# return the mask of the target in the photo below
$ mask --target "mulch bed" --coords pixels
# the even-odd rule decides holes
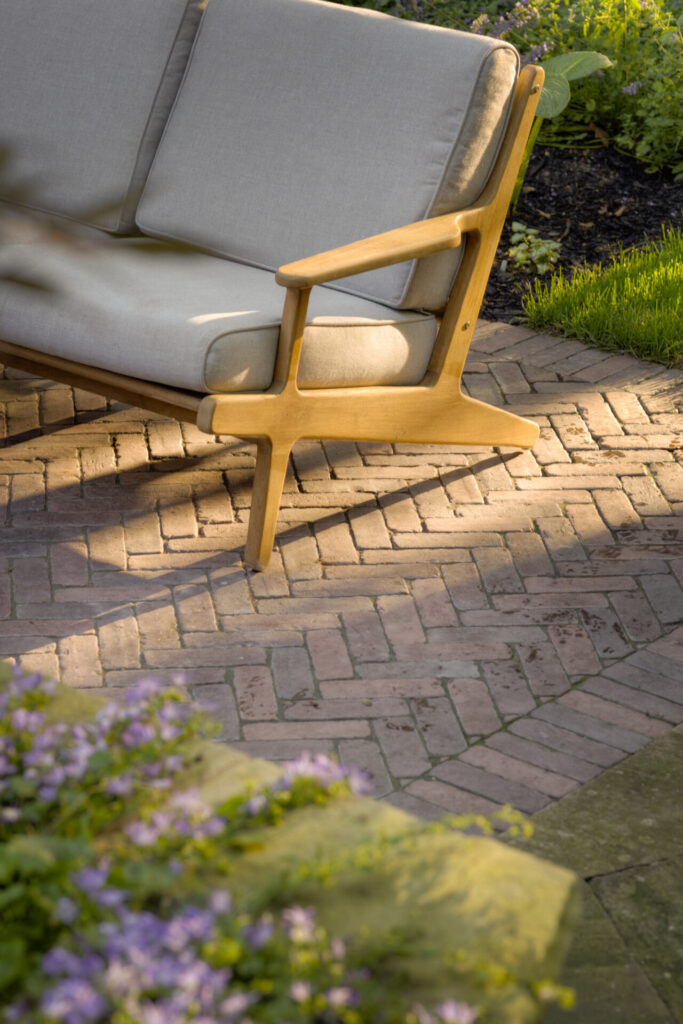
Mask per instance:
[[[670,176],[646,173],[641,163],[608,148],[573,150],[537,146],[531,159],[514,219],[538,230],[541,237],[561,241],[562,249],[556,269],[570,275],[573,268],[600,262],[607,263],[620,249],[642,244],[645,240],[660,237],[663,224],[682,225],[683,183],[673,181]],[[521,316],[521,295],[538,275],[521,273],[505,263],[509,242],[510,226],[508,221],[503,233],[480,315],[487,319],[511,322]],[[552,277],[550,271],[542,280]]]

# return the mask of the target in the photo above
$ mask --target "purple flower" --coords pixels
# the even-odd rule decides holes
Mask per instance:
[[[81,972],[82,961],[74,953],[59,946],[55,946],[46,953],[42,961],[42,968],[45,973],[50,976],[60,974],[67,974],[73,976],[79,976]]]
[[[213,890],[210,895],[209,901],[209,905],[212,912],[217,915],[229,914],[232,908],[232,898],[230,893],[225,890]]]
[[[328,990],[326,994],[330,1006],[334,1008],[342,1008],[353,1004],[357,999],[357,995],[350,987],[335,987]]]
[[[311,995],[311,984],[302,980],[297,980],[292,983],[290,987],[289,993],[292,1000],[298,1003],[302,1003],[309,999]]]
[[[18,708],[12,712],[11,719],[12,726],[18,731],[36,732],[44,722],[45,716],[41,713],[36,711],[32,712],[24,708]]]
[[[245,806],[248,816],[254,817],[262,811],[267,806],[267,800],[264,794],[260,793],[250,798],[247,802]]]
[[[284,911],[281,916],[281,923],[283,929],[292,942],[298,944],[310,942],[315,938],[315,922],[313,909],[294,906]]]
[[[256,952],[269,942],[274,932],[273,924],[269,919],[265,917],[250,925],[245,926],[242,930],[242,934],[245,940],[251,947]]]
[[[622,87],[622,92],[627,95],[634,95],[637,93],[641,83],[638,81],[633,81]]]
[[[308,752],[303,752],[299,758],[285,765],[285,771],[275,788],[290,788],[295,778],[300,777],[316,779],[323,787],[328,788],[335,782],[346,780],[353,793],[359,794],[371,792],[372,787],[366,774],[351,766],[339,764],[323,754],[312,755]]]
[[[478,1010],[465,1003],[453,1000],[449,1000],[435,1007],[435,1011],[439,1021],[445,1024],[473,1024],[479,1016]]]
[[[148,700],[164,692],[166,688],[164,684],[155,678],[147,677],[140,680],[125,693],[124,700],[126,704],[136,703],[142,700]]]
[[[237,992],[229,996],[221,1003],[220,1010],[227,1022],[232,1022],[238,1020],[245,1011],[259,999],[259,995],[253,992],[247,993],[241,992]]]
[[[113,796],[124,797],[130,795],[134,787],[134,779],[130,774],[125,774],[108,780],[105,786],[106,792]]]
[[[57,902],[55,909],[55,913],[57,920],[64,924],[71,924],[77,919],[80,913],[78,906],[75,901],[67,897],[61,897]]]
[[[66,1024],[84,1024],[101,1019],[107,1007],[103,998],[87,981],[79,979],[65,979],[44,994],[41,1004],[41,1008],[44,1014]]]
[[[150,824],[142,821],[135,821],[126,826],[125,831],[135,845],[146,847],[155,845],[161,833],[157,828]]]
[[[89,895],[102,888],[108,878],[109,872],[108,868],[100,867],[86,867],[71,875],[71,877],[75,884],[82,890]]]
[[[121,736],[122,743],[129,749],[139,747],[151,742],[155,737],[155,729],[151,725],[137,721],[133,721],[125,730]]]

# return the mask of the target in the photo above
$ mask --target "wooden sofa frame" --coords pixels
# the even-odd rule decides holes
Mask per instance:
[[[196,423],[202,431],[256,440],[257,454],[253,494],[244,561],[258,571],[265,568],[270,558],[290,451],[298,439],[331,439],[398,442],[503,445],[530,448],[538,438],[539,427],[533,422],[462,394],[462,372],[543,83],[543,69],[529,65],[522,69],[516,87],[508,126],[494,167],[484,191],[473,206],[390,231],[280,267],[275,278],[286,290],[273,382],[266,392],[201,395],[151,383],[0,341],[0,361],[14,367],[181,420]],[[311,287],[359,273],[458,247],[464,239],[465,252],[442,316],[427,373],[419,385],[298,389],[297,378]]]

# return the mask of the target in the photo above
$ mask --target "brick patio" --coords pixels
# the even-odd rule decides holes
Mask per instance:
[[[226,740],[251,753],[277,760],[306,749],[333,753],[372,772],[376,794],[427,818],[449,811],[490,811],[506,801],[531,814],[683,721],[683,532],[682,373],[510,326],[480,323],[464,378],[470,394],[538,420],[542,437],[532,454],[500,449],[310,442],[297,445],[283,501],[276,554],[266,574],[250,573],[240,563],[253,467],[253,446],[233,439],[214,439],[186,426],[8,369],[0,385],[6,444],[0,451],[0,484],[7,508],[0,555],[0,655],[85,688],[122,687],[149,673],[169,680],[184,672],[191,692],[214,703]]]

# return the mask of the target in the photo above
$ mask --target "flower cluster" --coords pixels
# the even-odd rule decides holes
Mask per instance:
[[[37,675],[24,677],[16,668],[12,678],[0,695],[0,836],[11,828],[27,824],[57,828],[70,819],[68,807],[82,815],[86,809],[77,791],[88,790],[97,797],[100,812],[109,805],[114,813],[112,798],[128,798],[137,793],[170,789],[173,777],[185,767],[185,758],[177,752],[177,745],[201,731],[199,709],[183,699],[180,693],[152,680],[144,680],[126,693],[122,703],[110,702],[99,710],[92,721],[73,725],[47,722],[45,710],[57,687],[53,681],[44,681]],[[66,814],[56,813],[56,805],[61,805]]]
[[[272,905],[269,895],[249,907],[217,884],[228,850],[239,847],[248,829],[269,827],[297,808],[370,789],[365,774],[323,756],[306,754],[284,766],[281,777],[262,790],[240,793],[215,810],[195,789],[180,789],[180,774],[189,764],[188,741],[203,733],[201,710],[176,690],[147,679],[125,693],[122,699],[102,706],[91,721],[73,725],[57,723],[50,705],[56,685],[16,671],[0,693],[0,891],[3,904],[3,961],[0,973],[0,1022],[19,1024],[202,1024],[365,1024],[382,1019],[387,1024],[473,1024],[477,1010],[452,1000],[431,1011],[419,1006],[406,1013],[384,1008],[365,955],[344,940],[328,936],[309,907]]]
[[[293,907],[283,912],[278,922],[267,916],[251,921],[233,913],[231,895],[222,889],[211,892],[207,907],[186,906],[167,919],[149,911],[135,912],[123,909],[115,921],[102,922],[93,933],[75,933],[67,945],[57,944],[42,957],[41,968],[47,982],[40,999],[40,1011],[48,1020],[67,1024],[104,1024],[116,1017],[141,1024],[228,1024],[246,1020],[245,1012],[261,1020],[261,1011],[271,1000],[278,963],[284,960],[286,969],[279,1001],[281,1010],[292,1020],[308,1020],[314,1006],[317,1019],[339,1020],[339,1012],[360,1004],[362,998],[345,963],[345,945],[337,940],[328,941],[309,908]],[[29,1004],[18,1000],[9,1008],[8,1019],[27,1023],[30,1019]],[[242,965],[258,953],[260,977],[247,979]],[[419,1024],[453,1020],[468,1024],[476,1018],[429,1016],[422,1016]]]
[[[517,39],[518,30],[527,29],[536,25],[539,19],[539,12],[533,0],[518,0],[506,15],[501,15],[493,21],[485,11],[471,23],[471,30],[478,34],[484,34],[501,39]]]
[[[308,752],[304,752],[299,758],[286,764],[284,773],[275,785],[274,789],[290,789],[296,778],[305,778],[315,780],[324,790],[329,791],[335,784],[345,783],[353,793],[359,795],[372,792],[372,786],[366,773],[352,766],[336,762],[323,754],[312,755]]]
[[[217,836],[224,830],[226,822],[220,815],[214,814],[211,806],[204,801],[194,789],[172,794],[162,808],[155,809],[145,818],[137,819],[125,826],[125,832],[135,845],[142,847],[153,847],[163,838],[203,839]]]

